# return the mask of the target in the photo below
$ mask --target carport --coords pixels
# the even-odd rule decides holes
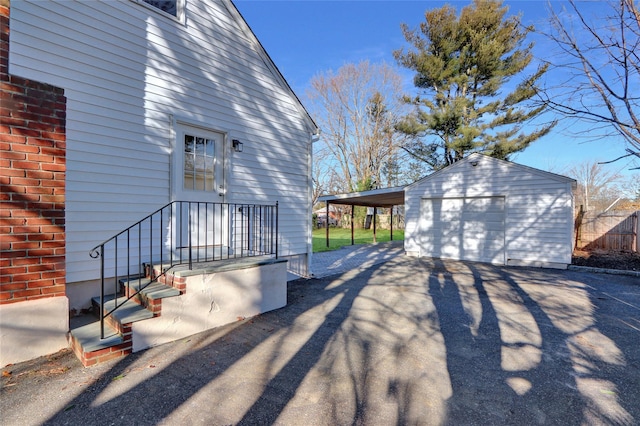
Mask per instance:
[[[376,243],[376,225],[377,208],[390,208],[391,212],[390,225],[391,225],[390,236],[393,241],[393,206],[404,205],[404,187],[393,187],[391,188],[377,189],[358,192],[320,196],[317,201],[326,203],[326,211],[329,211],[330,204],[343,205],[347,205],[351,206],[351,245],[354,245],[354,206],[373,207],[373,238]],[[330,235],[328,222],[327,220],[325,225],[326,231],[326,242],[328,248]]]

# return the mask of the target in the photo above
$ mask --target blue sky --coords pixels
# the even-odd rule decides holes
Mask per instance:
[[[235,0],[234,2],[293,89],[303,102],[310,79],[316,74],[337,69],[345,63],[363,61],[395,63],[392,54],[393,50],[407,46],[400,29],[400,23],[406,23],[413,29],[423,22],[425,10],[442,6],[445,2],[431,1],[352,0],[348,1],[309,0]],[[599,141],[578,140],[566,130],[576,130],[576,124],[561,123],[552,133],[537,141],[523,152],[512,158],[516,162],[530,166],[559,173],[565,172],[571,165],[586,161],[607,161],[624,154],[624,144],[605,140]],[[504,1],[510,8],[509,13],[522,13],[523,22],[542,28],[547,14],[547,0]],[[606,168],[629,175],[629,161],[620,161]],[[550,51],[544,40],[536,40],[535,54],[542,57]],[[602,2],[592,2],[587,5],[596,13],[606,8]],[[467,5],[468,1],[448,1],[458,10]],[[552,3],[554,7],[562,6],[562,2],[557,0]],[[411,74],[406,74],[407,84],[411,84]]]

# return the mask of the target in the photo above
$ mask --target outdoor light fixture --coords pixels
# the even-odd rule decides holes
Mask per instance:
[[[236,139],[232,140],[232,145],[235,152],[242,152],[243,150],[243,143]]]
[[[476,167],[478,165],[478,161],[471,161],[470,164],[474,167]]]

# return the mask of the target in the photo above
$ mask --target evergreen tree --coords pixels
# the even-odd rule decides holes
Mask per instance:
[[[536,94],[536,83],[547,70],[547,66],[540,66],[533,74],[524,77],[506,96],[501,94],[513,77],[522,73],[531,64],[533,43],[523,46],[526,36],[533,28],[522,28],[519,16],[506,17],[507,8],[500,1],[486,0],[475,0],[473,4],[463,8],[458,18],[454,8],[447,6],[425,12],[425,21],[415,31],[402,24],[403,34],[412,49],[395,51],[394,55],[399,64],[416,72],[413,83],[422,93],[416,97],[405,97],[405,102],[415,105],[415,112],[397,123],[397,129],[412,137],[403,148],[413,156],[424,161],[434,170],[450,165],[473,152],[479,152],[501,159],[508,159],[511,154],[524,150],[527,146],[550,131],[555,122],[543,125],[526,134],[522,130],[544,111],[544,107],[534,107],[527,102]]]

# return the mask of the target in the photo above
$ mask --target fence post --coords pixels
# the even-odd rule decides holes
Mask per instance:
[[[574,249],[580,249],[579,244],[581,240],[581,231],[582,221],[584,216],[584,212],[583,205],[580,205],[580,209],[577,216],[576,217],[574,226],[575,232],[575,245]]]
[[[640,238],[638,238],[638,231],[640,231],[640,210],[636,211],[636,217],[635,226],[633,230],[633,236],[636,240],[636,253],[640,253]]]

